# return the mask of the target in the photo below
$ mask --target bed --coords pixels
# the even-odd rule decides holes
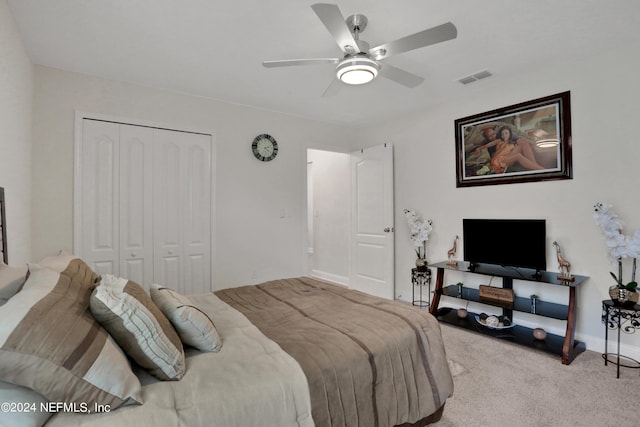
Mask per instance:
[[[22,320],[11,321],[11,307],[24,306],[30,294],[44,293],[45,284],[36,286],[34,282],[52,280],[52,288],[59,290],[63,282],[69,290],[82,281],[91,285],[76,286],[83,290],[73,298],[73,305],[57,291],[56,307],[63,305],[60,316],[75,313],[72,330],[79,331],[88,323],[82,347],[92,347],[94,341],[100,341],[100,357],[107,352],[102,346],[116,347],[113,333],[99,332],[84,300],[95,295],[105,278],[94,277],[84,262],[69,254],[64,254],[30,268],[31,273],[23,287],[0,308],[0,401],[10,403],[0,414],[0,425],[87,426],[279,426],[421,426],[437,421],[442,415],[446,399],[452,395],[453,386],[438,323],[428,312],[407,304],[386,300],[306,277],[291,278],[186,297],[190,308],[194,308],[214,325],[222,344],[214,351],[201,351],[179,342],[180,351],[184,353],[184,371],[173,381],[162,380],[129,358],[125,360],[126,367],[105,377],[124,376],[111,386],[124,390],[124,397],[98,407],[88,401],[91,390],[57,402],[61,381],[57,377],[50,386],[59,388],[46,397],[32,389],[50,391],[39,382],[50,372],[40,366],[37,374],[17,373],[26,361],[23,353],[17,366],[5,366],[24,347],[43,338],[31,338],[31,334],[47,335],[37,324],[50,310],[40,316],[32,315],[42,300],[20,316]],[[30,327],[7,332],[7,323],[19,323],[28,318]],[[82,360],[76,348],[66,360]],[[44,326],[65,323],[61,316],[58,321],[47,321]],[[75,374],[63,380],[76,381],[80,375]],[[112,356],[120,357],[121,351],[110,350]],[[92,338],[105,334],[102,340]]]

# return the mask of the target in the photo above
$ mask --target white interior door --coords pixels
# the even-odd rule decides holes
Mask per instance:
[[[394,299],[394,229],[393,206],[393,152],[391,143],[367,148],[351,154],[352,196],[351,266],[350,281],[352,288],[374,295],[390,299]]]
[[[119,224],[120,234],[120,270],[119,275],[143,285],[149,286],[153,281],[153,211],[152,207],[153,163],[154,133],[152,128],[128,125],[120,125],[120,160],[119,164],[120,194]]]
[[[211,262],[211,137],[208,135],[185,133],[163,130],[156,130],[155,138],[154,233],[154,281],[184,293],[196,294],[210,292]]]
[[[75,216],[75,235],[76,239],[75,250],[98,274],[118,274],[120,253],[119,236],[119,175],[116,170],[119,160],[119,124],[93,120],[82,120],[82,143],[77,146],[75,190],[76,209]]]

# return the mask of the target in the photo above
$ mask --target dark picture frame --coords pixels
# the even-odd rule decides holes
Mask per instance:
[[[455,120],[457,187],[545,181],[549,180],[572,179],[570,92],[568,91]]]

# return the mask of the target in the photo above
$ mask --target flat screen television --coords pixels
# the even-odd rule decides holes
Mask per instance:
[[[463,219],[463,252],[464,260],[469,262],[471,268],[483,263],[511,267],[529,268],[538,271],[546,271],[546,221],[542,219]]]

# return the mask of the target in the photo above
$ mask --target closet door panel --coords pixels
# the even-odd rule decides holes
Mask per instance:
[[[185,140],[186,146],[184,150],[187,164],[186,185],[188,189],[187,198],[184,202],[185,210],[185,219],[183,231],[185,238],[184,252],[186,257],[185,264],[185,284],[191,293],[205,293],[211,291],[210,277],[211,243],[211,141],[208,135],[189,134]]]
[[[181,291],[183,290],[182,270],[183,266],[182,241],[181,231],[182,225],[182,202],[187,189],[183,188],[185,168],[180,142],[181,132],[155,130],[154,145],[154,162],[155,166],[154,181],[154,276],[157,283]]]
[[[120,130],[120,241],[120,267],[123,276],[140,284],[148,290],[153,281],[153,208],[152,204],[153,168],[153,130],[145,127],[125,125],[121,125]]]
[[[146,265],[151,263],[152,259],[148,261],[138,258],[134,258],[128,259],[121,260],[121,276],[127,279],[135,282],[143,286],[148,292],[150,288],[149,282],[153,283],[153,277],[146,273]]]
[[[154,195],[154,244],[155,274],[165,285],[187,294],[201,293],[210,291],[211,229],[211,136],[163,130],[155,130],[155,161],[156,169]]]
[[[183,292],[190,294],[199,294],[211,292],[211,287],[209,277],[205,276],[209,271],[210,260],[200,255],[189,255],[186,261],[185,276],[185,287],[187,288]]]
[[[156,268],[156,276],[162,277],[162,280],[155,280],[159,283],[162,283],[166,286],[178,291],[182,293],[186,293],[183,285],[182,287],[181,273],[182,257],[178,256],[166,255],[161,258],[161,264],[157,270]]]
[[[119,150],[119,125],[113,123],[84,119],[83,124],[83,139],[80,151],[80,182],[79,186],[81,194],[80,211],[80,219],[82,231],[80,242],[79,255],[97,272],[101,274],[119,274],[119,210],[119,177],[118,172]]]

